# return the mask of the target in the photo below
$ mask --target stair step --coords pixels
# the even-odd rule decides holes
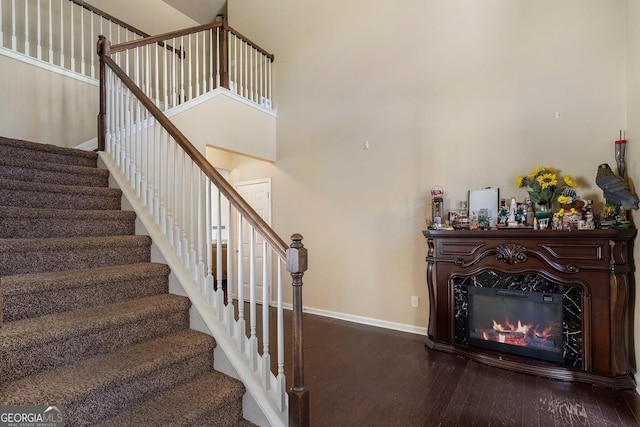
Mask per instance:
[[[113,352],[88,359],[75,365],[56,369],[0,385],[0,406],[40,405],[44,402],[54,402],[65,409],[66,425],[92,425],[103,419],[116,415],[123,408],[157,395],[171,387],[183,384],[212,370],[214,341],[212,337],[202,333],[190,330],[186,330],[136,344]],[[192,395],[193,400],[198,400],[200,396]]]
[[[136,214],[132,211],[110,210],[83,210],[61,209],[44,209],[0,206],[0,238],[39,238],[126,235],[134,234]]]
[[[170,270],[167,265],[155,263],[141,263],[88,269],[38,273],[0,277],[0,287],[4,301],[3,312],[3,322],[9,322],[81,309],[116,303],[137,298],[142,298],[168,292],[168,277]]]
[[[113,304],[24,320],[4,323],[0,331],[0,346],[3,362],[0,368],[0,383],[18,379],[43,371],[80,362],[90,357],[119,349],[137,343],[189,328],[189,298],[171,294],[162,294]]]
[[[63,147],[47,144],[43,144],[22,140],[4,137],[0,137],[0,157],[4,158],[8,157],[12,157],[37,161],[93,167],[97,166],[97,153],[89,151]]]
[[[0,157],[0,178],[12,180],[67,185],[91,186],[104,187],[108,187],[109,174],[108,170],[94,167],[81,166],[42,162],[29,159],[8,157]]]
[[[245,389],[241,382],[219,372],[213,371],[194,380],[173,389],[159,396],[155,397],[116,416],[99,423],[98,427],[127,427],[150,426],[216,426],[225,427],[254,425],[242,418],[242,399]]]
[[[0,276],[6,276],[20,274],[71,270],[137,263],[150,261],[150,250],[151,240],[149,236],[139,235],[123,236],[82,237],[70,238],[28,239],[0,239]]]
[[[113,188],[76,186],[69,186],[54,184],[35,183],[0,179],[0,206],[12,206],[38,208],[67,209],[93,210],[97,209],[116,210],[121,208],[121,190]]]

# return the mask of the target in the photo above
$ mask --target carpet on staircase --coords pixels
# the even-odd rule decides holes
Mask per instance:
[[[121,190],[108,188],[108,171],[97,169],[97,153],[0,137],[0,290],[2,313],[0,320],[0,406],[31,406],[56,405],[64,409],[66,426],[244,426],[253,425],[242,418],[242,397],[245,391],[242,383],[213,369],[214,339],[209,335],[189,329],[189,299],[168,292],[169,266],[150,261],[150,237],[134,235],[135,213],[121,210]]]

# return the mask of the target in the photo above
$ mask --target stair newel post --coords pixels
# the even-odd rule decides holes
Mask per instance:
[[[104,58],[105,55],[110,55],[110,43],[104,35],[99,35],[97,45],[97,53],[99,57],[99,78],[100,82],[99,95],[99,112],[97,120],[98,121],[97,125],[98,151],[105,151],[106,119],[106,72]]]
[[[293,281],[293,308],[292,313],[293,379],[292,386],[288,393],[289,399],[289,427],[302,427],[309,426],[309,393],[304,384],[303,326],[302,297],[302,278],[307,268],[307,250],[302,243],[303,236],[299,234],[291,235],[292,243],[286,252],[286,259],[287,269],[291,274]]]

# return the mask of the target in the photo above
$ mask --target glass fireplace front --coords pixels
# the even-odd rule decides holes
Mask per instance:
[[[469,286],[468,291],[468,336],[469,344],[480,347],[559,363],[563,362],[563,315],[562,294],[478,287]]]

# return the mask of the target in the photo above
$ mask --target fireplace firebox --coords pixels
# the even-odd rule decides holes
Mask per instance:
[[[427,339],[425,345],[431,349],[459,355],[485,364],[510,370],[569,381],[579,381],[617,389],[635,389],[628,349],[631,304],[628,296],[634,292],[633,245],[637,229],[606,229],[571,231],[515,229],[509,230],[431,230],[422,232],[427,240],[427,276],[430,309]]]
[[[469,287],[468,292],[468,343],[472,345],[523,356],[560,363],[563,362],[562,305],[562,296],[557,294],[474,287]]]

